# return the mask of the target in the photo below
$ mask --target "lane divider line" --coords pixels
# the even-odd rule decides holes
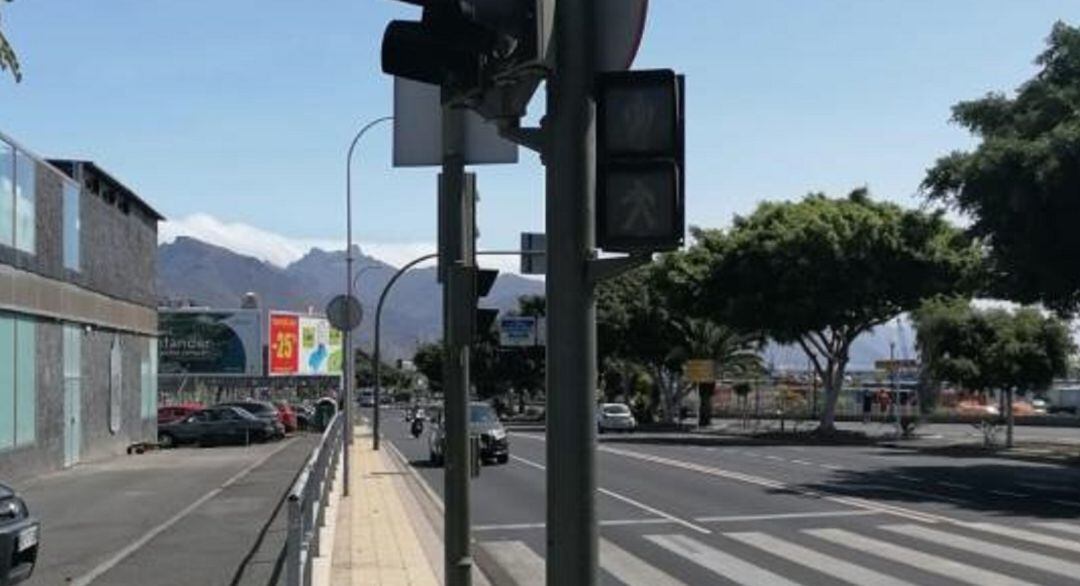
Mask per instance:
[[[712,534],[711,530],[631,498],[602,487],[597,487],[597,492],[635,507],[648,512],[658,517],[664,518],[701,534]],[[539,470],[547,470],[544,465],[526,459],[515,455],[511,455],[511,459],[523,463]]]

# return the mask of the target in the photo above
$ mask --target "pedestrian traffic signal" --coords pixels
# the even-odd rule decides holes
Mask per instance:
[[[645,252],[673,250],[682,246],[685,232],[684,97],[683,78],[669,70],[602,73],[597,78],[597,189],[596,238],[599,249],[614,252]]]
[[[421,21],[396,20],[389,23],[384,34],[382,48],[382,70],[388,74],[443,87],[452,98],[480,103],[485,89],[507,84],[522,72],[534,68],[546,58],[547,40],[550,35],[550,15],[554,7],[554,0],[401,0],[423,8]]]

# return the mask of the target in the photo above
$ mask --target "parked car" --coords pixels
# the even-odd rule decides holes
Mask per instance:
[[[298,429],[305,431],[315,429],[315,410],[311,407],[303,405],[299,405],[294,408],[296,415]]]
[[[469,407],[469,434],[480,437],[480,457],[482,461],[493,461],[504,465],[509,459],[509,443],[507,433],[494,410],[490,405],[480,402],[472,402]],[[431,432],[429,436],[429,458],[433,465],[442,465],[445,460],[445,429],[443,423],[443,413],[441,409],[429,408],[428,415]]]
[[[277,436],[279,423],[256,417],[244,409],[231,406],[217,406],[212,408],[202,410],[184,419],[159,427],[158,436],[160,445],[167,448],[185,444],[213,445],[227,443],[239,443],[264,442]]]
[[[295,432],[298,428],[298,415],[295,409],[286,401],[279,401],[274,404],[277,410],[278,415],[278,419],[284,427],[285,432]]]
[[[598,433],[602,434],[608,431],[614,431],[631,432],[635,430],[637,426],[636,420],[632,414],[629,406],[623,403],[602,403],[597,411],[597,427]]]
[[[237,401],[222,403],[217,406],[226,406],[239,408],[258,418],[271,423],[276,430],[271,439],[278,439],[284,437],[286,429],[282,421],[277,407],[270,402],[250,400],[248,401]]]
[[[24,501],[16,495],[12,489],[0,483],[0,585],[12,585],[25,581],[31,576],[37,560],[40,534],[40,523],[31,515]]]
[[[159,426],[183,419],[205,408],[201,403],[182,403],[182,404],[163,406],[158,408],[157,420]]]

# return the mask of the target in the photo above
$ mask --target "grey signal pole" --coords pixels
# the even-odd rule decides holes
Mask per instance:
[[[440,266],[443,282],[443,373],[445,436],[444,489],[446,500],[444,531],[444,560],[445,582],[448,586],[467,586],[471,585],[470,516],[469,482],[470,477],[468,413],[469,395],[469,345],[474,302],[469,282],[475,262],[471,217],[465,217],[475,207],[464,199],[473,195],[465,190],[464,151],[464,111],[460,106],[443,106],[442,119],[442,139],[443,159],[439,198]]]
[[[595,104],[592,91],[595,69],[595,0],[560,1],[556,11],[553,31],[557,65],[547,83],[547,113],[545,125],[547,262],[546,295],[548,311],[547,377],[547,529],[546,581],[548,586],[592,586],[597,584],[598,542],[595,503],[595,399],[597,371],[596,360],[595,302],[587,268],[594,255],[595,129]]]

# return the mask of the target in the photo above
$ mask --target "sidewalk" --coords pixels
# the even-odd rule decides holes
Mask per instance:
[[[350,484],[350,496],[342,500],[338,509],[331,565],[330,583],[337,586],[439,586],[441,572],[432,559],[430,544],[434,530],[420,511],[406,483],[407,474],[385,449],[378,452],[372,450],[370,429],[363,425],[355,427]]]

